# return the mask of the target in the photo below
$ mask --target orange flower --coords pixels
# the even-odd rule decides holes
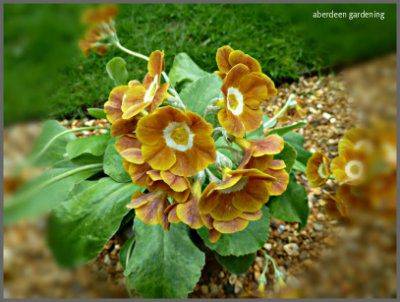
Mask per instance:
[[[249,55],[246,54],[239,50],[233,50],[230,46],[226,45],[217,49],[216,55],[216,59],[217,65],[219,70],[215,72],[219,75],[221,79],[224,79],[226,75],[234,66],[238,64],[242,64],[248,67],[251,72],[261,72],[261,67],[258,61]]]
[[[172,205],[167,209],[168,215],[168,221],[172,223],[182,222],[186,224],[193,229],[199,229],[204,225],[203,218],[199,211],[198,205],[201,195],[201,185],[199,181],[197,181],[192,185],[191,194],[188,200],[184,203],[176,203]]]
[[[210,183],[204,190],[199,203],[199,207],[201,215],[209,215],[212,221],[211,228],[221,233],[232,233],[240,231],[246,228],[250,220],[258,220],[261,216],[261,208],[268,200],[270,195],[281,194],[286,188],[288,180],[288,176],[286,172],[287,179],[285,187],[278,185],[278,179],[266,172],[271,172],[279,177],[280,175],[276,173],[275,167],[284,167],[284,163],[280,161],[271,160],[265,157],[261,157],[250,160],[244,169],[238,169],[234,171],[227,169],[224,171],[223,180],[219,183]]]
[[[111,123],[111,136],[117,136],[127,134],[133,134],[136,128],[137,120],[137,116],[129,119],[123,119],[122,117],[123,113],[121,108],[123,99],[126,91],[129,89],[130,85],[132,85],[136,82],[134,82],[127,85],[121,85],[113,88],[109,95],[108,101],[104,105],[104,112],[105,110],[107,120]]]
[[[181,176],[192,176],[202,170],[215,161],[216,155],[215,146],[212,137],[212,126],[197,114],[190,112],[184,112],[178,109],[168,106],[158,109],[139,120],[136,130],[136,134],[138,139],[142,145],[141,149],[144,159],[153,169],[165,171],[170,170],[173,174]]]
[[[118,7],[115,5],[109,4],[105,4],[107,5],[102,5],[95,8],[86,9],[83,13],[81,17],[81,19],[82,23],[87,24],[96,24],[104,22],[108,23],[109,22],[115,18],[118,13]]]
[[[125,91],[121,107],[123,119],[129,119],[140,113],[143,110],[149,107],[150,111],[155,110],[164,100],[168,95],[167,91],[169,86],[168,82],[161,85],[161,77],[164,67],[164,52],[157,50],[150,53],[148,64],[148,72],[145,77],[142,84],[138,82],[132,82],[129,88]]]
[[[282,137],[276,134],[272,134],[262,139],[252,140],[248,140],[241,138],[236,138],[236,142],[245,149],[245,155],[243,161],[247,162],[251,156],[256,157],[267,155],[274,155],[279,153],[283,150],[284,146],[284,141]]]
[[[127,208],[135,209],[135,213],[136,217],[146,224],[154,225],[158,224],[162,225],[164,229],[168,229],[169,225],[165,211],[167,209],[168,205],[167,195],[165,191],[158,190],[145,194],[139,192],[133,195],[132,198],[131,203],[127,205]]]
[[[83,38],[79,40],[79,47],[86,57],[92,50],[99,55],[103,55],[107,52],[108,48],[107,44],[103,42],[109,38],[111,33],[107,30],[101,26],[91,26],[86,32]]]
[[[259,72],[252,72],[250,68],[241,63],[234,66],[228,73],[225,78],[221,89],[224,96],[223,107],[218,113],[218,119],[220,124],[225,128],[228,133],[237,137],[243,137],[245,133],[256,129],[261,125],[263,114],[260,105],[263,101],[276,94],[276,90],[274,84],[270,78]]]
[[[307,179],[311,187],[319,187],[325,184],[330,175],[329,163],[330,163],[328,158],[320,152],[315,152],[309,159],[307,163],[306,172]]]

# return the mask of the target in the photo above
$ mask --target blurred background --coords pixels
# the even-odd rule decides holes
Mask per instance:
[[[186,52],[204,70],[211,72],[216,69],[215,52],[218,47],[226,44],[250,54],[259,60],[264,70],[275,82],[280,92],[264,111],[272,116],[292,93],[302,100],[308,124],[302,132],[311,151],[322,150],[332,157],[337,155],[337,144],[346,129],[370,119],[384,119],[393,126],[396,118],[396,4],[120,4],[115,26],[121,43],[128,48],[146,54],[155,49],[163,49],[166,54],[166,71],[171,67],[175,53]],[[92,53],[86,58],[79,50],[78,41],[85,31],[80,21],[81,13],[92,5],[82,4],[4,4],[4,108],[5,134],[4,163],[5,187],[10,194],[21,184],[7,177],[15,166],[29,153],[33,141],[40,131],[41,121],[50,118],[60,120],[65,127],[74,127],[91,124],[85,109],[103,106],[113,85],[106,72],[105,65],[113,56],[122,56],[126,61],[130,79],[140,79],[145,73],[145,64],[112,48],[103,57]],[[369,212],[359,216],[351,223],[329,216],[325,209],[336,187],[329,181],[326,188],[318,189],[307,188],[311,210],[310,223],[300,234],[294,224],[273,221],[271,235],[264,248],[277,262],[280,268],[287,276],[285,290],[268,287],[268,297],[294,297],[298,298],[335,297],[371,298],[396,297],[396,227],[394,209],[388,217]],[[34,222],[26,221],[4,228],[4,263],[5,297],[20,298],[126,297],[118,255],[119,243],[110,243],[95,262],[70,272],[58,268],[46,246],[45,237],[46,217]],[[264,259],[258,257],[247,275],[235,276],[218,267],[203,276],[191,297],[253,297]],[[385,18],[331,19],[313,19],[313,12],[331,12],[348,12],[364,11],[384,13]],[[297,245],[297,252],[288,252],[286,247]],[[35,171],[29,171],[22,181],[31,178]],[[272,271],[267,282],[273,284]]]

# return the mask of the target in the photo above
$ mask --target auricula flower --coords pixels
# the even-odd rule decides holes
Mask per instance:
[[[114,19],[118,13],[118,7],[115,5],[109,4],[105,4],[107,5],[101,5],[97,7],[93,8],[86,9],[83,13],[81,17],[81,19],[82,23],[91,25],[100,23],[105,22],[107,23]]]
[[[215,73],[222,79],[224,79],[226,75],[234,66],[238,64],[242,64],[248,67],[251,72],[261,72],[261,66],[258,61],[249,55],[239,50],[233,50],[230,46],[226,45],[217,49],[216,55],[216,59],[217,65],[219,70]]]
[[[164,67],[164,52],[157,50],[150,53],[148,64],[148,72],[145,77],[142,84],[136,81],[131,83],[128,88],[124,93],[121,106],[123,120],[132,118],[138,114],[143,110],[148,108],[150,112],[154,110],[166,99],[168,95],[167,91],[169,86],[168,82],[161,84],[161,77]]]
[[[260,105],[269,98],[277,93],[274,84],[270,78],[260,72],[255,72],[245,65],[241,63],[236,65],[229,71],[224,79],[223,84],[221,89],[224,96],[223,101],[218,103],[223,107],[218,113],[218,120],[222,127],[230,134],[236,137],[243,137],[245,133],[257,129],[262,123],[262,111]]]
[[[319,187],[325,184],[330,175],[330,167],[329,169],[330,161],[326,156],[320,152],[315,152],[309,159],[307,163],[306,172],[307,179],[311,187]]]
[[[142,145],[141,149],[144,160],[155,170],[170,170],[173,174],[181,176],[193,176],[215,161],[216,153],[214,142],[212,138],[212,126],[201,117],[193,112],[179,110],[170,106],[166,106],[158,109],[148,115],[141,118],[138,123],[136,130],[136,136]]]

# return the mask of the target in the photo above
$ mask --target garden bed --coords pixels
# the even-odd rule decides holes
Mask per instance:
[[[44,221],[38,223],[24,223],[14,227],[5,228],[4,260],[5,264],[5,297],[21,298],[45,297],[49,298],[86,297],[127,297],[123,282],[122,267],[119,263],[118,253],[123,243],[124,238],[113,238],[106,246],[95,262],[73,271],[62,270],[56,266],[45,244]],[[281,86],[278,95],[265,110],[268,115],[272,115],[292,93],[304,101],[307,112],[308,125],[304,129],[300,129],[306,140],[306,147],[312,151],[320,149],[335,155],[338,140],[346,129],[354,125],[356,111],[352,109],[353,100],[349,96],[346,84],[359,85],[362,91],[365,83],[361,81],[354,83],[357,73],[364,75],[358,79],[382,77],[387,78],[377,84],[382,99],[395,100],[395,90],[388,89],[388,83],[395,83],[395,56],[390,56],[363,66],[344,71],[337,76],[301,78],[298,82]],[[272,297],[300,297],[331,296],[332,287],[315,291],[312,280],[303,274],[307,271],[318,271],[318,267],[326,258],[326,251],[336,251],[340,246],[340,240],[343,228],[337,221],[329,219],[324,210],[327,194],[333,185],[328,182],[327,189],[307,189],[310,208],[309,224],[302,230],[298,230],[296,223],[284,223],[274,219],[272,223],[269,238],[263,248],[275,261],[284,274],[287,287],[283,288],[274,287],[273,271],[269,273],[265,296]],[[260,250],[248,274],[237,276],[229,273],[218,264],[212,257],[208,257],[202,276],[191,296],[197,298],[248,297],[261,296],[257,290],[259,276],[266,262]],[[384,286],[372,286],[359,290],[354,284],[334,285],[341,289],[334,293],[338,297],[342,297],[350,292],[354,293],[358,290],[356,297],[377,297],[395,294],[395,285],[388,281]],[[381,258],[383,249],[393,250],[393,229],[390,224],[381,226],[379,224],[374,225],[390,231],[384,233],[375,252]],[[395,253],[386,253],[380,265],[385,266],[385,280],[395,280]],[[95,121],[85,119],[71,121],[66,120],[61,123],[67,127],[92,126]],[[356,230],[353,237],[346,236],[355,242],[363,237]],[[5,155],[13,153],[11,141]],[[376,271],[375,275],[367,276],[372,280],[380,278]],[[302,184],[307,185],[305,178],[299,178]],[[83,135],[90,135],[94,132],[83,132]],[[360,248],[365,247],[362,242]]]

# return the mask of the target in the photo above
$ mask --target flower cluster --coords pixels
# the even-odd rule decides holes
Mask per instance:
[[[109,46],[109,39],[115,34],[114,23],[114,19],[118,12],[118,8],[114,5],[103,5],[96,8],[87,9],[82,16],[81,20],[87,27],[84,37],[79,41],[79,47],[85,56],[86,56],[92,51],[100,55],[104,55],[107,51]]]
[[[348,130],[340,140],[338,144],[338,156],[334,158],[330,161],[326,156],[319,152],[314,153],[307,163],[307,177],[310,185],[316,187],[321,186],[330,178],[334,179],[339,186],[333,199],[336,204],[336,208],[342,216],[349,216],[352,209],[375,210],[393,214],[395,209],[396,197],[396,130],[394,125],[384,122],[376,122],[368,128],[353,128]]]
[[[214,142],[216,129],[201,116],[184,108],[173,107],[168,101],[171,97],[169,90],[173,90],[164,74],[164,52],[157,50],[152,52],[148,59],[147,73],[142,82],[134,80],[125,85],[116,86],[110,93],[109,98],[104,107],[108,119],[111,124],[111,134],[116,137],[116,149],[123,159],[123,165],[134,183],[146,189],[134,195],[128,207],[135,209],[136,217],[147,224],[160,224],[167,230],[171,223],[183,222],[193,229],[205,227],[209,230],[210,240],[214,242],[224,233],[233,233],[243,230],[249,223],[262,217],[261,209],[271,196],[281,195],[286,189],[289,181],[289,176],[285,169],[285,161],[273,158],[284,149],[284,140],[278,134],[256,139],[246,139],[245,134],[260,127],[262,123],[261,103],[277,93],[274,84],[261,70],[260,64],[256,60],[240,51],[225,46],[217,50],[218,74],[224,79],[221,89],[224,99],[219,101],[218,119],[224,130],[222,137],[230,144],[234,144],[242,149],[242,155],[235,169],[227,163],[232,160],[218,151]],[[210,165],[219,170],[221,177],[216,177],[209,169]]]

